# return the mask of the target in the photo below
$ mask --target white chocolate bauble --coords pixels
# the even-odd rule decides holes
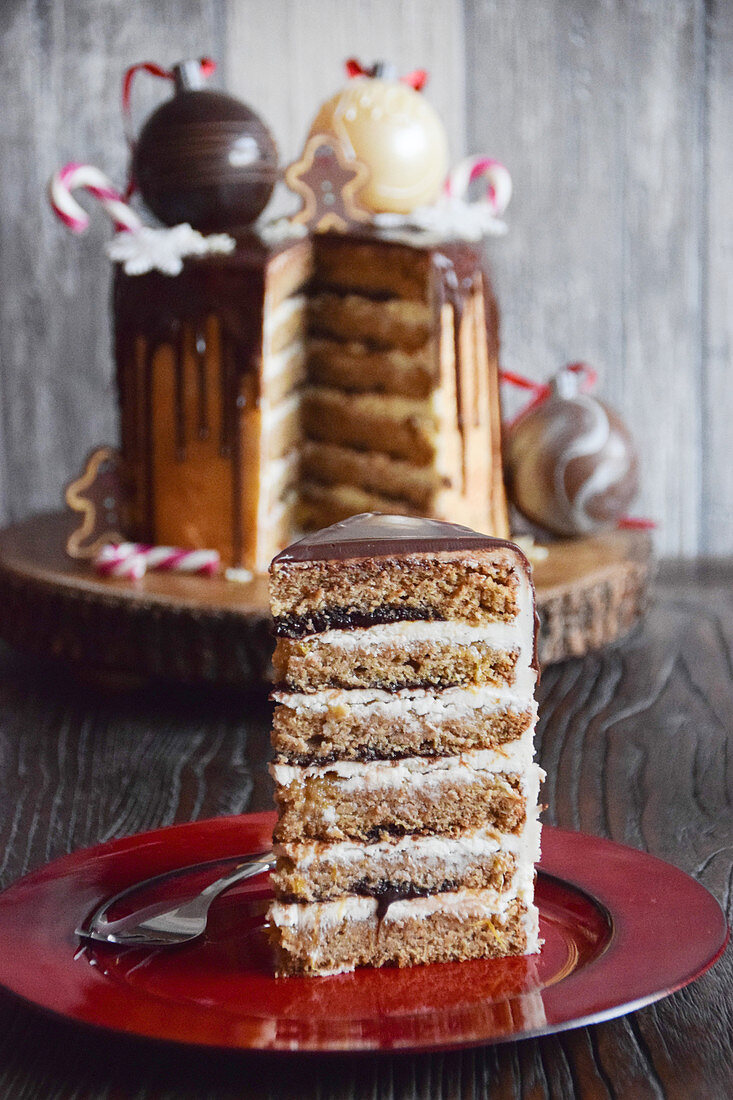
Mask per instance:
[[[444,127],[437,113],[421,94],[405,83],[366,77],[359,77],[351,80],[345,88],[322,106],[311,127],[310,134],[326,133],[335,135],[346,154],[364,163],[370,170],[370,181],[359,195],[359,201],[372,212],[408,214],[417,207],[434,202],[441,190],[446,176],[448,161],[447,139]]]

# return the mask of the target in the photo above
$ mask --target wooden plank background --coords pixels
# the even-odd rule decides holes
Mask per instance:
[[[273,126],[284,160],[295,154],[317,105],[341,86],[344,57],[392,58],[402,71],[423,65],[432,73],[427,93],[449,125],[452,155],[486,151],[507,163],[515,181],[508,236],[489,245],[503,313],[503,365],[542,379],[570,359],[587,358],[601,372],[602,392],[627,420],[642,451],[643,490],[635,511],[658,520],[658,549],[669,556],[733,552],[733,465],[730,460],[733,391],[729,379],[733,327],[732,258],[733,6],[720,0],[359,0],[30,0],[6,0],[0,7],[0,210],[0,524],[57,507],[64,482],[75,473],[90,446],[116,437],[116,416],[109,337],[108,268],[101,250],[110,226],[99,214],[86,237],[73,238],[49,213],[44,187],[52,169],[71,159],[90,160],[122,183],[127,159],[118,104],[124,67],[143,58],[170,64],[184,56],[212,55],[220,60],[219,83],[253,104]],[[142,119],[168,91],[156,81],[141,76],[133,104]]]

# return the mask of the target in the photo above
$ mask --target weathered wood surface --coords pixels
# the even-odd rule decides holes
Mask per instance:
[[[61,488],[93,444],[115,439],[116,424],[109,337],[107,266],[101,251],[110,227],[97,215],[86,238],[75,239],[50,215],[43,190],[51,170],[71,158],[91,160],[122,182],[126,157],[119,108],[120,76],[127,65],[146,57],[168,64],[185,55],[211,54],[221,60],[220,82],[252,101],[271,122],[286,158],[296,149],[316,105],[339,86],[344,55],[391,56],[403,70],[423,64],[433,75],[427,93],[450,125],[452,152],[487,151],[507,161],[516,182],[508,238],[490,244],[503,309],[504,365],[543,378],[568,359],[586,357],[601,369],[603,391],[630,423],[642,449],[643,493],[636,510],[659,520],[658,546],[667,555],[733,550],[733,484],[728,451],[733,392],[730,386],[732,205],[730,201],[733,12],[718,0],[532,0],[518,5],[507,0],[269,0],[187,0],[61,0],[53,4],[9,0],[0,6],[0,135],[4,152],[0,183],[3,220],[0,242],[0,525],[58,504]],[[141,119],[166,92],[155,80],[142,78],[134,96],[135,115]]]
[[[444,1055],[313,1059],[251,1058],[182,1051],[85,1031],[0,996],[0,1097],[40,1100],[56,1097],[128,1097],[143,1100],[219,1098],[417,1100],[457,1097],[594,1098],[727,1100],[733,1093],[733,944],[711,972],[683,991],[618,1020],[537,1040]],[[733,919],[733,776],[729,762],[733,710],[733,565],[663,571],[647,624],[624,643],[597,655],[559,665],[545,673],[540,690],[539,757],[548,774],[544,790],[547,822],[610,837],[669,860],[707,885]],[[73,683],[0,648],[0,885],[5,886],[27,871],[65,852],[135,831],[214,815],[269,808],[272,792],[266,773],[269,714],[265,700],[199,692],[106,694],[94,685]]]
[[[642,454],[643,490],[637,509],[661,522],[660,542],[666,552],[690,554],[701,546],[700,488],[704,431],[704,261],[707,134],[702,115],[705,102],[705,5],[687,1],[588,4],[582,0],[546,0],[521,6],[522,18],[507,18],[507,5],[489,0],[469,2],[467,30],[469,145],[490,150],[512,168],[516,189],[508,215],[512,232],[493,248],[503,320],[503,360],[506,367],[541,378],[564,362],[584,358],[598,367],[604,394],[623,412]]]
[[[708,149],[705,239],[702,246],[707,262],[703,275],[705,312],[704,327],[703,420],[707,430],[703,433],[702,490],[703,545],[730,548],[733,523],[733,463],[730,458],[731,442],[730,376],[733,359],[733,278],[731,274],[733,251],[733,58],[733,3],[712,3],[709,15],[709,31],[707,98]]]

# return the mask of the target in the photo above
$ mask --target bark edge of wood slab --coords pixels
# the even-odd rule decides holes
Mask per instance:
[[[56,659],[85,674],[252,687],[271,680],[270,659],[273,643],[267,599],[267,578],[261,575],[244,584],[221,579],[150,573],[138,582],[96,577],[89,564],[68,558],[64,548],[72,518],[63,512],[37,516],[0,531],[0,637],[16,648],[39,657]],[[598,649],[622,637],[641,619],[647,603],[653,561],[650,536],[645,532],[616,530],[578,540],[551,544],[547,559],[534,566],[540,627],[538,642],[540,662],[545,665]]]

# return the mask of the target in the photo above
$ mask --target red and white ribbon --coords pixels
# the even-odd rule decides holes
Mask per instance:
[[[130,542],[126,543],[106,544],[101,548],[95,560],[95,569],[102,575],[121,577],[126,576],[138,578],[144,574],[146,570],[212,576],[220,571],[220,556],[217,550],[186,550],[169,547]],[[138,573],[138,562],[142,562],[142,572]],[[133,571],[126,572],[126,567]]]
[[[469,203],[469,191],[471,184],[480,179],[485,180],[485,192],[478,201],[486,203],[494,216],[499,217],[505,212],[512,195],[512,183],[510,174],[504,165],[497,161],[483,156],[472,156],[460,161],[451,171],[446,181],[445,188],[446,194],[451,198],[457,198]]]
[[[72,162],[56,171],[49,182],[49,194],[52,207],[57,216],[75,233],[82,233],[88,228],[90,217],[73,196],[73,192],[79,189],[85,190],[97,200],[111,219],[117,231],[133,231],[141,229],[144,223],[114,188],[106,175],[93,165]]]

